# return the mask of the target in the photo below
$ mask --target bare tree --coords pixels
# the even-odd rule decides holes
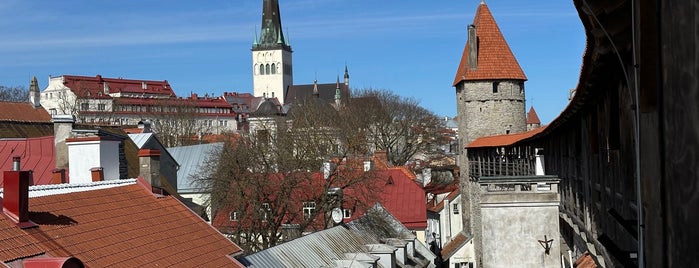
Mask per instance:
[[[0,85],[0,101],[21,102],[25,102],[29,100],[29,91],[27,88],[20,86],[12,87],[4,86]]]
[[[288,116],[271,117],[266,120],[274,121],[273,127],[244,135],[225,145],[217,163],[210,162],[209,173],[200,174],[196,179],[211,191],[210,201],[215,217],[214,225],[220,228],[222,232],[229,234],[232,240],[249,252],[255,252],[275,245],[286,239],[282,228],[288,223],[300,231],[311,231],[326,228],[329,221],[329,213],[333,207],[345,206],[353,210],[365,210],[379,199],[379,184],[384,180],[373,171],[364,172],[361,168],[362,160],[354,161],[348,153],[345,136],[340,134],[343,122],[341,114],[328,105],[311,100],[294,106]],[[341,204],[336,192],[344,192]]]
[[[360,126],[370,145],[377,150],[385,150],[391,163],[398,166],[403,165],[418,153],[429,153],[435,149],[438,143],[443,142],[439,132],[444,123],[432,112],[420,106],[416,99],[403,97],[387,90],[366,89],[355,92],[355,99],[362,100],[350,102],[350,107],[359,123],[354,124]]]
[[[211,120],[202,120],[198,115],[195,103],[180,99],[164,99],[156,105],[144,107],[147,111],[145,116],[153,121],[153,131],[157,133],[162,143],[167,147],[171,147],[185,145],[190,145],[198,136],[210,133],[214,122]]]

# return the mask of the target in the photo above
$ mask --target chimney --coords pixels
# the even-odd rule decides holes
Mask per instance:
[[[56,168],[65,169],[69,167],[68,149],[65,140],[69,138],[73,129],[73,125],[75,122],[75,117],[71,115],[52,115],[52,122],[54,125],[54,135],[55,157],[55,162]]]
[[[476,32],[476,26],[472,24],[471,23],[468,27],[468,40],[467,44],[468,48],[467,54],[468,52],[468,67],[472,70],[473,70],[477,69],[478,43]]]
[[[31,179],[31,175],[30,171],[20,171],[20,157],[16,156],[13,159],[13,171],[3,171],[3,184],[4,190],[3,203],[3,212],[21,228],[23,229],[33,227],[37,226],[29,220],[29,212],[28,208],[29,204],[29,186]]]
[[[145,90],[147,89],[147,85],[146,81],[142,81],[142,89]]]
[[[60,184],[67,183],[65,175],[65,169],[61,169],[57,168],[52,171],[52,184]]]
[[[40,91],[38,86],[38,82],[36,77],[33,77],[30,83],[30,89],[29,87],[30,95],[30,102],[35,109],[41,107],[40,98]]]
[[[162,188],[162,185],[160,181],[160,150],[154,149],[141,149],[138,153],[140,170],[139,175],[145,180],[153,187]]]
[[[109,90],[110,90],[109,86],[109,82],[105,81],[103,83],[103,93],[105,94],[109,94]]]
[[[88,183],[94,181],[92,168],[98,167],[102,168],[101,180],[115,180],[120,178],[120,145],[122,140],[117,137],[92,135],[93,136],[85,136],[66,139],[66,144],[68,148],[70,180],[71,183]]]
[[[94,167],[90,169],[91,177],[92,182],[104,181],[104,175],[103,168],[101,167]]]
[[[387,155],[387,151],[383,150],[376,150],[374,153],[375,158],[383,162],[383,163],[388,165],[389,161],[388,163]]]

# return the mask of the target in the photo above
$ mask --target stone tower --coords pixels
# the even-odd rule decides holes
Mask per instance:
[[[277,97],[279,101],[283,104],[284,100],[284,93],[287,87],[293,84],[292,55],[292,50],[282,31],[281,18],[279,10],[279,4],[277,0],[263,0],[263,8],[261,30],[259,37],[256,35],[252,46],[253,80],[253,91],[255,96]]]
[[[482,230],[480,208],[480,189],[479,182],[470,178],[469,173],[469,165],[465,148],[470,142],[479,137],[492,135],[522,132],[526,131],[524,83],[527,79],[504,38],[487,5],[482,0],[478,7],[472,24],[468,26],[468,39],[461,58],[453,84],[456,89],[456,94],[458,117],[460,155],[458,161],[461,170],[460,177],[462,198],[463,220],[464,231],[474,236],[474,247],[478,265],[480,268],[482,253]]]

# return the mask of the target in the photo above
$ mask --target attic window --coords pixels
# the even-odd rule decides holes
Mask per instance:
[[[392,177],[393,176],[389,177],[386,183],[386,185],[390,185],[394,184]]]
[[[348,219],[346,218],[350,218],[352,214],[352,210],[350,209],[343,209],[343,218]]]
[[[303,202],[303,213],[304,219],[309,219],[312,217],[316,207],[316,203],[312,201],[305,201],[307,202]]]
[[[499,82],[493,82],[492,87],[492,92],[494,93],[498,93],[498,90]]]

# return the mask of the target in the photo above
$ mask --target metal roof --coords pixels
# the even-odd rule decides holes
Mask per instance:
[[[118,187],[126,185],[136,184],[136,179],[127,179],[123,180],[110,180],[82,183],[75,183],[39,185],[29,186],[29,196],[30,198],[54,195],[87,191],[111,188],[114,187]],[[3,197],[4,189],[0,187],[0,197]]]
[[[212,153],[219,151],[223,148],[223,142],[216,143],[204,144],[185,146],[174,147],[166,149],[180,165],[177,175],[177,190],[180,194],[185,193],[200,192],[199,187],[193,181],[193,176],[199,173],[203,164],[208,160]]]
[[[370,246],[379,246],[396,250],[392,246],[383,244],[384,241],[397,238],[404,241],[410,240],[415,242],[416,256],[409,256],[410,263],[399,264],[403,267],[429,267],[436,256],[429,251],[426,247],[416,240],[414,235],[378,203],[362,217],[349,223],[313,233],[259,252],[240,258],[239,261],[248,267],[335,267],[342,264],[341,260],[364,262],[375,260],[376,256],[369,253]]]
[[[139,149],[143,148],[143,147],[153,135],[153,133],[138,133],[136,134],[128,134],[129,138],[131,138],[135,144],[136,144]]]

